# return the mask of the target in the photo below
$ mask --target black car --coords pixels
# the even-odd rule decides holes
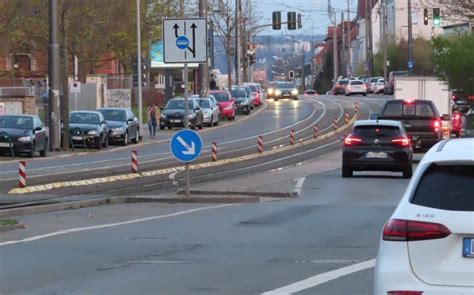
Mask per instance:
[[[166,105],[162,110],[160,116],[160,129],[164,129],[166,126],[169,130],[174,127],[180,127],[184,126],[185,107],[185,103],[184,98],[173,98],[168,101]],[[197,127],[202,130],[203,126],[203,114],[199,104],[196,99],[190,98],[188,101],[188,121],[189,125],[193,130]]]
[[[233,88],[230,92],[232,97],[235,99],[235,103],[236,111],[241,112],[247,115],[250,114],[251,110],[251,102],[244,88]]]
[[[14,155],[19,154],[27,154],[28,157],[33,158],[37,150],[43,158],[47,155],[48,147],[48,135],[41,121],[37,116],[27,115],[2,115],[0,118],[0,155],[11,154],[11,149],[10,142],[12,145]]]
[[[399,171],[403,172],[403,178],[410,178],[412,175],[412,163],[413,151],[411,143],[401,122],[389,120],[361,120],[354,123],[352,133],[345,137],[340,138],[344,140],[342,161],[342,177],[351,177],[354,171],[362,171],[366,170],[373,171]]]
[[[138,143],[140,138],[140,134],[139,123],[137,118],[133,112],[127,109],[119,108],[103,108],[96,110],[103,114],[104,118],[107,122],[108,128],[108,133],[109,143],[117,142],[125,146],[129,143],[130,139],[134,143]]]
[[[409,136],[413,142],[413,146],[416,152],[422,152],[426,151],[442,139],[442,120],[450,120],[450,115],[441,117],[439,114],[437,109],[433,102],[429,100],[403,100],[398,99],[386,101],[381,113],[378,117],[378,119],[396,120],[401,121]]]
[[[83,145],[85,140],[85,145],[93,146],[97,149],[108,146],[108,126],[102,113],[97,111],[74,111],[69,113],[69,122],[70,138],[74,146],[79,145]]]
[[[275,85],[275,89],[273,95],[274,100],[276,101],[279,99],[287,98],[295,100],[298,100],[298,94],[299,94],[298,90],[295,85],[291,82],[281,82],[276,84]]]
[[[453,106],[453,110],[458,111],[465,113],[474,108],[474,95],[468,95],[461,90],[453,90],[452,93]]]
[[[467,113],[464,117],[463,115],[460,133],[460,137],[474,137],[474,112],[470,112],[472,113]]]

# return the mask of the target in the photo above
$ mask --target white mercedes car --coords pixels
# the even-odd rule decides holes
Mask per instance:
[[[383,229],[376,262],[374,286],[374,294],[379,295],[439,295],[474,294],[474,138],[443,140],[430,149],[419,164],[397,208]]]

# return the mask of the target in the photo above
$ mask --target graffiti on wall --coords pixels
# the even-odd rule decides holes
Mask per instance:
[[[131,108],[131,90],[129,89],[109,89],[107,93],[107,107]]]

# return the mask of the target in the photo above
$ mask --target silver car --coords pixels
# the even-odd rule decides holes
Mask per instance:
[[[201,97],[197,99],[203,113],[203,123],[210,127],[215,126],[217,126],[219,122],[219,108],[214,97],[210,96],[211,97]]]

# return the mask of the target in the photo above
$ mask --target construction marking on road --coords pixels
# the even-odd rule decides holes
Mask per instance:
[[[341,268],[335,270],[320,274],[314,276],[271,291],[265,292],[261,295],[292,294],[298,292],[308,289],[339,278],[347,275],[367,269],[369,269],[375,266],[375,258],[370,260],[358,263]]]
[[[83,227],[60,230],[55,232],[34,236],[27,238],[19,240],[8,241],[4,242],[0,242],[0,246],[3,246],[28,242],[35,241],[51,237],[67,234],[76,232],[80,232],[99,229],[115,227],[137,223],[145,222],[155,220],[173,217],[177,216],[184,215],[206,210],[215,209],[232,206],[239,205],[237,204],[223,204],[219,205],[203,207],[186,210],[163,215],[160,215],[143,218],[129,220],[120,222],[98,225]]]
[[[174,172],[185,171],[185,166],[176,166],[178,167],[173,167],[137,173],[132,173],[106,177],[102,177],[85,180],[57,182],[53,183],[27,187],[23,188],[15,188],[9,191],[8,194],[22,194],[46,191],[52,189],[82,186],[88,185],[87,180],[95,184],[103,183],[107,183],[124,180],[129,180],[139,178],[173,173]],[[193,170],[219,166],[227,164],[240,162],[271,155],[291,150],[313,144],[328,138],[349,127],[358,119],[359,115],[355,114],[349,123],[323,135],[303,141],[298,142],[293,145],[284,146],[279,148],[266,151],[263,150],[263,138],[261,144],[262,152],[260,152],[260,144],[257,153],[247,155],[234,158],[230,158],[216,161],[190,165],[188,169]]]

